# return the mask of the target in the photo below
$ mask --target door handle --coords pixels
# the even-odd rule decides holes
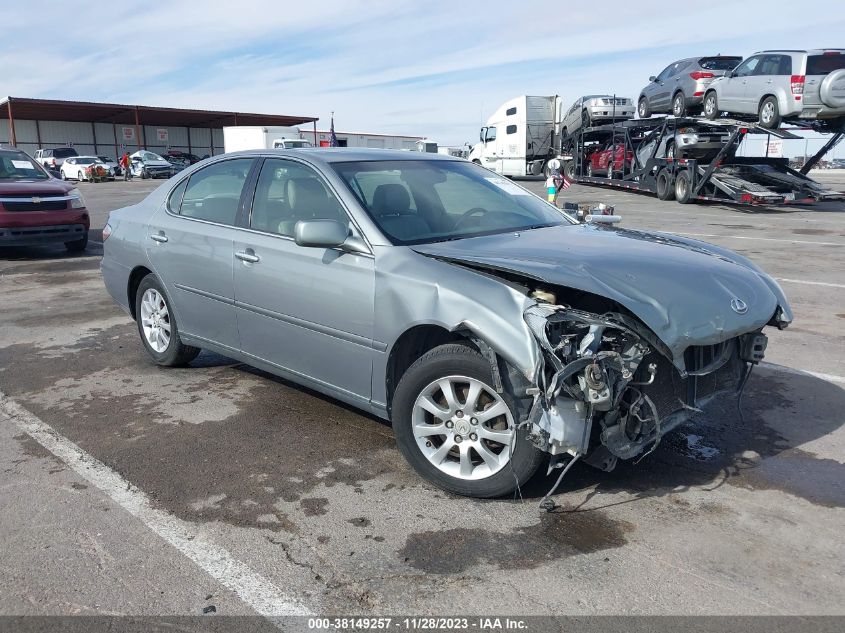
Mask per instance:
[[[151,234],[150,237],[152,240],[160,243],[164,243],[168,241],[168,237],[162,233],[157,233],[159,234]]]
[[[253,252],[247,251],[240,251],[235,253],[235,257],[245,262],[252,263],[256,263],[260,261],[260,257]]]

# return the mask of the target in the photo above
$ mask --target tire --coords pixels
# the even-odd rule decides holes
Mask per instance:
[[[768,129],[776,129],[780,126],[781,118],[779,111],[779,107],[777,98],[773,96],[767,96],[761,102],[758,111],[758,121],[761,127]]]
[[[493,378],[489,362],[473,348],[458,342],[434,348],[415,362],[402,377],[395,392],[392,410],[393,427],[399,449],[417,473],[433,484],[450,492],[468,497],[489,498],[507,495],[531,478],[544,459],[544,454],[526,440],[526,429],[516,430],[518,419],[516,403],[509,393],[497,394],[493,386]],[[485,402],[479,407],[467,402],[472,384],[480,391],[474,403]],[[428,426],[439,427],[444,433],[419,433],[414,430]],[[454,396],[451,407],[440,385],[445,382]],[[510,438],[511,451],[507,443],[498,443],[489,439],[494,434],[501,439]],[[485,420],[481,416],[494,408],[500,412]],[[444,415],[436,417],[431,410],[432,405]],[[425,408],[419,403],[426,397],[430,405]]]
[[[674,96],[672,102],[672,114],[676,117],[680,118],[686,116],[687,112],[686,100],[683,92],[678,91]]]
[[[593,177],[593,171],[591,159],[587,161],[586,173],[587,177]]]
[[[65,243],[66,251],[73,252],[81,252],[85,250],[87,246],[88,242],[88,237],[87,233],[82,239]]]
[[[586,109],[582,111],[581,121],[582,125],[582,129],[590,128],[591,124],[591,118],[589,113]]]
[[[650,117],[652,113],[650,105],[646,96],[642,96],[638,103],[638,115],[640,119],[644,119]]]
[[[674,188],[672,185],[668,172],[663,168],[658,174],[656,181],[657,194],[657,198],[665,202],[674,198]]]
[[[172,305],[159,280],[153,274],[149,274],[140,281],[135,298],[135,308],[136,322],[141,340],[147,352],[156,364],[164,366],[179,366],[187,364],[199,354],[200,348],[184,345],[181,341],[176,320],[172,310]],[[151,331],[146,334],[144,328],[149,322]],[[169,338],[165,337],[166,327],[170,328]],[[153,321],[162,324],[157,327],[153,325]],[[157,343],[155,348],[151,341]],[[161,333],[160,338],[155,332]]]
[[[77,177],[78,182],[83,182],[84,180],[84,175],[82,171],[79,171]]]
[[[675,145],[674,141],[670,140],[671,141],[667,141],[665,153],[667,159],[672,160],[676,159],[675,150]]]
[[[141,172],[141,178],[143,179],[147,179],[149,178],[149,174],[146,169],[147,168],[143,168]]]
[[[566,162],[564,168],[567,179],[571,181],[575,178],[575,161],[571,160]]]
[[[707,119],[712,120],[719,118],[718,100],[715,91],[710,91],[705,96],[703,103],[703,114]]]
[[[689,173],[687,170],[683,170],[677,173],[675,180],[674,192],[676,200],[681,204],[686,204],[690,202],[692,198],[692,193]]]
[[[60,179],[64,181],[68,180],[67,179],[67,177],[64,171],[60,171]]]

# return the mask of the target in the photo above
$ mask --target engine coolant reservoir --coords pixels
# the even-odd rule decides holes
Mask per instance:
[[[532,298],[538,301],[541,301],[552,304],[556,304],[556,295],[552,292],[542,289],[535,289],[528,295]]]

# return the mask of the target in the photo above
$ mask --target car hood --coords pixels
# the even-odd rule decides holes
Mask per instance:
[[[417,253],[455,263],[514,273],[545,282],[588,292],[614,300],[629,310],[651,329],[671,351],[675,362],[682,363],[683,350],[690,345],[714,344],[767,325],[780,305],[785,322],[793,320],[790,309],[779,285],[748,259],[720,247],[671,235],[592,225],[568,225],[412,246]],[[744,302],[748,309],[741,315],[731,307],[735,298]]]
[[[63,196],[76,187],[52,178],[44,180],[0,180],[0,195],[28,195],[26,194],[45,196]]]

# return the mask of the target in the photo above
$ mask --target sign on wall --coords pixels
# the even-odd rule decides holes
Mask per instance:
[[[169,134],[167,129],[163,128],[158,128],[156,131],[158,141],[162,142],[166,142],[169,138]]]
[[[131,141],[135,139],[135,128],[133,127],[124,126],[122,129],[122,138],[127,141]]]
[[[766,155],[770,157],[775,157],[779,158],[783,156],[783,139],[769,139],[767,147]]]

